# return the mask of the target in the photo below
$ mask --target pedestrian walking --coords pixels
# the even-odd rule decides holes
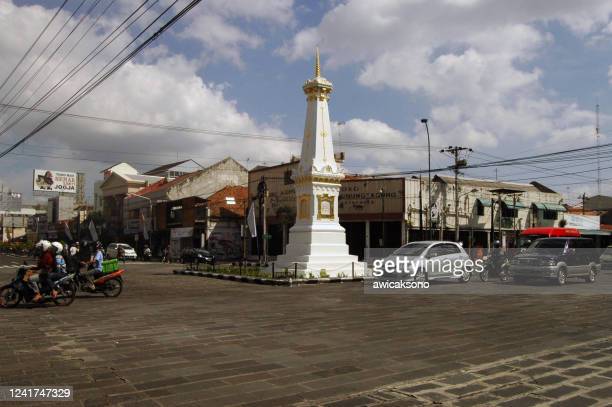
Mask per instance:
[[[163,250],[162,264],[163,263],[169,263],[169,246],[165,246]]]

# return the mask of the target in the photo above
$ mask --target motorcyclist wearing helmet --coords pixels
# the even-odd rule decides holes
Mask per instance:
[[[96,250],[93,261],[94,269],[98,272],[103,272],[103,264],[102,264],[104,260],[103,247],[101,243],[102,242],[97,242],[96,245]]]
[[[71,257],[75,257],[77,254],[79,250],[79,242],[74,242],[70,247],[69,253]]]
[[[32,301],[37,302],[42,300],[42,296],[35,283],[39,281],[43,292],[49,292],[50,290],[53,298],[57,297],[57,292],[52,287],[52,283],[48,274],[55,270],[55,259],[52,252],[53,248],[52,244],[46,240],[40,240],[36,246],[41,252],[40,256],[38,260],[37,266],[31,267],[26,275],[26,279],[30,288],[32,288],[36,294]]]
[[[52,245],[54,247],[55,251],[55,272],[65,274],[66,272],[66,262],[64,258],[63,253],[64,246],[59,242],[53,242]]]

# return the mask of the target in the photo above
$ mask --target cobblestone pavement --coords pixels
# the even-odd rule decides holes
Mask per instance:
[[[69,307],[53,306],[0,310],[0,385],[73,385],[76,402],[59,404],[85,406],[121,405],[126,406],[286,406],[299,403],[347,406],[382,404],[384,397],[402,397],[394,405],[424,405],[439,397],[440,402],[460,405],[480,396],[482,405],[495,405],[507,400],[514,406],[557,400],[576,405],[612,400],[607,382],[612,368],[612,350],[608,340],[612,331],[612,295],[365,295],[361,283],[326,284],[313,286],[281,287],[255,285],[213,279],[172,275],[172,265],[128,263],[123,294],[116,300],[83,294]],[[0,268],[0,283],[12,277],[14,270]]]
[[[541,352],[482,365],[478,365],[425,379],[398,383],[356,394],[314,402],[302,402],[294,405],[301,407],[321,406],[328,407],[373,406],[379,407],[432,405],[449,406],[538,406],[572,407],[577,406],[608,406],[612,404],[612,338],[593,341],[545,352]]]

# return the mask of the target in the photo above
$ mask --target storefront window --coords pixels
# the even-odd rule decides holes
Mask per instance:
[[[206,218],[206,206],[204,205],[197,205],[195,208],[195,221],[198,222],[205,222]]]
[[[558,212],[557,211],[549,210],[544,210],[543,213],[543,219],[548,220],[556,220],[558,216]]]
[[[183,209],[182,205],[175,205],[169,207],[168,220],[168,224],[173,225],[182,224],[182,213]]]

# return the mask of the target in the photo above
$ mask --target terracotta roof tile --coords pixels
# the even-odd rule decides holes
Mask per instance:
[[[139,190],[135,192],[135,194],[142,195],[156,191],[160,189],[166,184],[168,183],[166,179],[162,177],[162,179],[154,183],[142,188]],[[133,197],[128,196],[128,199],[131,199]]]

